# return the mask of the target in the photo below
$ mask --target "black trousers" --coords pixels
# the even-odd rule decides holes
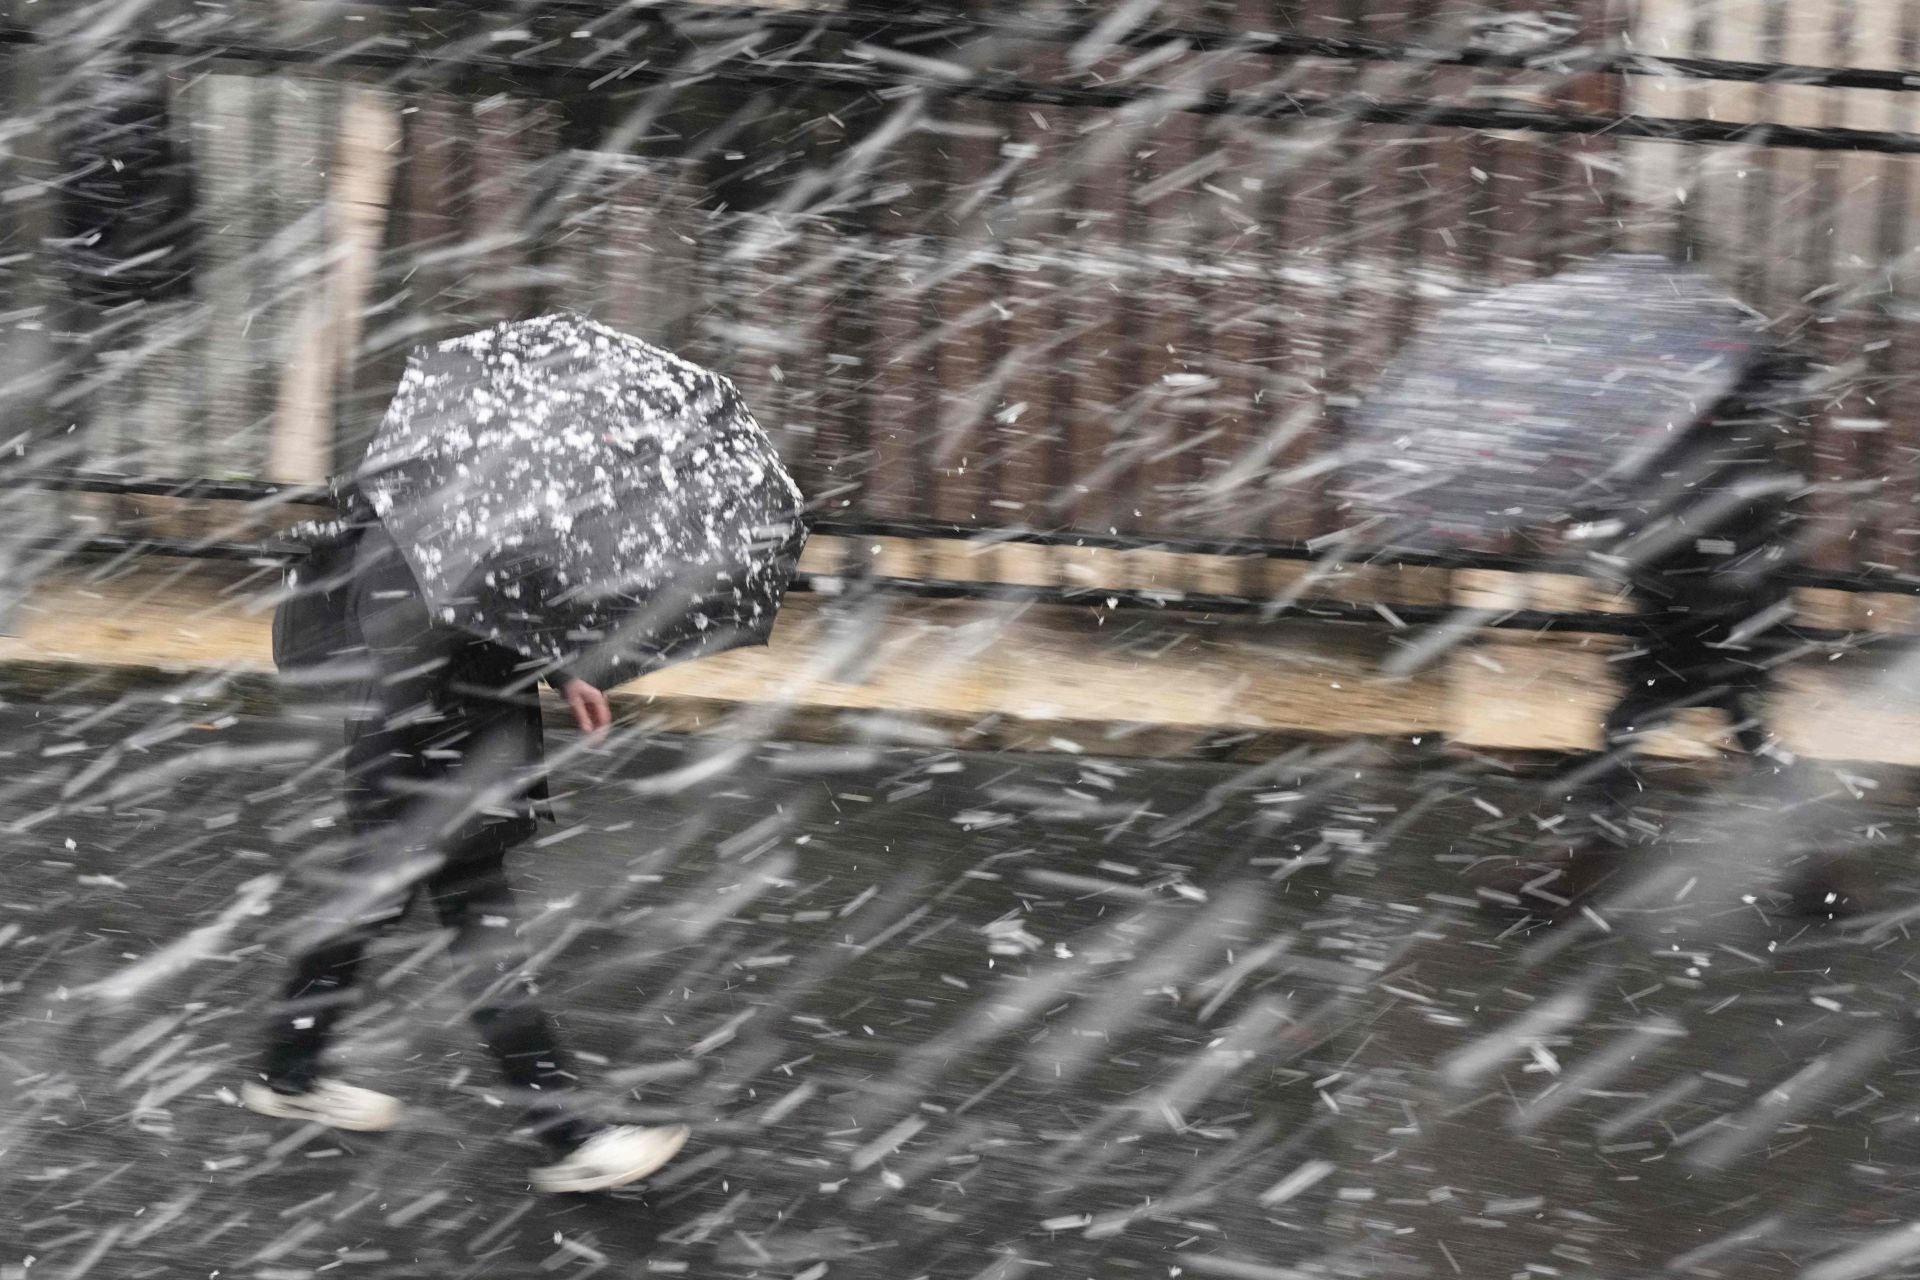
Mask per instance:
[[[1769,739],[1761,713],[1768,684],[1768,662],[1782,642],[1773,636],[1755,648],[1725,648],[1724,642],[1764,601],[1729,606],[1702,607],[1663,622],[1656,619],[1636,642],[1634,655],[1622,665],[1623,692],[1604,720],[1604,754],[1574,770],[1564,783],[1577,821],[1573,831],[1585,834],[1588,825],[1602,827],[1606,836],[1616,836],[1631,819],[1642,787],[1634,765],[1638,743],[1649,733],[1668,724],[1681,711],[1695,707],[1719,708],[1729,719],[1736,742],[1749,757],[1757,757]]]
[[[566,1106],[574,1078],[550,1020],[537,1005],[505,864],[508,852],[534,832],[535,821],[526,780],[529,735],[538,753],[537,697],[516,675],[516,655],[431,623],[407,568],[384,533],[375,532],[358,549],[353,612],[372,659],[373,673],[348,728],[346,805],[352,839],[329,903],[314,916],[268,1030],[264,1072],[272,1087],[300,1092],[317,1080],[338,1019],[349,1005],[373,939],[402,918],[415,899],[425,899],[454,936],[450,950],[474,1024],[509,1085],[523,1097],[540,1138],[562,1151],[576,1146],[599,1128]]]

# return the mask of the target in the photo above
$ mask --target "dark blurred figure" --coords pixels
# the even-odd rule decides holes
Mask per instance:
[[[1798,359],[1781,353],[1763,362],[1647,478],[1642,496],[1612,518],[1620,531],[1606,558],[1627,588],[1642,620],[1617,663],[1623,690],[1604,721],[1604,753],[1562,780],[1571,819],[1554,832],[1565,842],[1560,855],[1530,869],[1517,886],[1526,908],[1573,909],[1619,867],[1621,850],[1658,833],[1634,814],[1643,788],[1635,757],[1644,738],[1687,708],[1708,707],[1725,713],[1733,739],[1757,767],[1784,777],[1796,766],[1768,731],[1766,702],[1775,668],[1805,646],[1792,625],[1793,593],[1787,574],[1800,564],[1799,507],[1807,486],[1800,463],[1806,437],[1808,368]],[[1814,914],[1843,915],[1858,896],[1838,884],[1836,867],[1824,863],[1788,887],[1795,906]]]

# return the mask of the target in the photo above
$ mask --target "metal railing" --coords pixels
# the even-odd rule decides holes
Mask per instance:
[[[1064,606],[1106,611],[1172,613],[1272,621],[1282,618],[1383,627],[1396,633],[1424,627],[1643,637],[1647,622],[1634,613],[1581,607],[1551,608],[1333,598],[1303,582],[1286,593],[1251,594],[1174,587],[1145,588],[1114,583],[1041,583],[894,575],[874,571],[859,548],[878,538],[915,542],[964,541],[976,547],[1007,545],[1134,552],[1157,552],[1240,559],[1316,560],[1320,552],[1310,544],[1218,541],[1010,528],[982,531],[926,522],[817,518],[808,521],[813,535],[846,540],[850,554],[837,572],[798,572],[791,590],[837,598],[882,596]],[[0,489],[28,489],[246,504],[252,509],[327,502],[326,487],[193,479],[131,478],[92,474],[0,473]],[[90,534],[30,539],[30,548],[60,556],[105,559],[110,570],[153,555],[275,568],[305,554],[299,544],[271,537],[249,541],[223,536],[192,538]],[[1521,577],[1542,567],[1537,557],[1461,553],[1445,555],[1398,554],[1343,567],[1362,570],[1384,566],[1489,572]],[[1791,585],[1810,589],[1920,596],[1920,577],[1877,578],[1802,572],[1783,576]],[[1909,637],[1883,629],[1803,623],[1793,629],[1804,644],[1833,651],[1908,641]],[[1338,586],[1337,577],[1319,585]]]

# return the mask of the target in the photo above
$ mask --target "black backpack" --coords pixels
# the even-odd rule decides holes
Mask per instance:
[[[284,573],[282,595],[272,619],[272,655],[276,667],[282,674],[319,682],[350,678],[365,647],[354,619],[351,600],[357,550],[362,536],[374,518],[356,494],[335,491],[335,500],[342,513],[338,518],[295,526],[282,535],[297,551]]]

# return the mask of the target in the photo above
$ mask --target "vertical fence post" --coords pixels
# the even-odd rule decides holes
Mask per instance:
[[[281,373],[266,475],[273,480],[302,483],[324,482],[333,465],[339,392],[351,382],[368,297],[373,283],[392,199],[396,153],[400,139],[398,115],[387,93],[369,86],[349,82],[344,85],[323,208],[323,277],[304,299],[294,324],[287,365]]]
[[[0,169],[8,188],[24,195],[0,207],[0,246],[5,258],[0,275],[10,314],[0,331],[0,415],[0,470],[71,467],[74,440],[48,402],[49,395],[70,373],[76,354],[57,345],[64,324],[45,250],[53,229],[45,180],[55,169],[46,126],[51,105],[46,92],[47,70],[42,52],[33,44],[14,44],[0,50],[0,109],[13,135],[0,150]],[[17,609],[48,562],[31,548],[34,537],[53,532],[61,500],[56,494],[13,494],[0,517],[0,635],[11,633]]]

